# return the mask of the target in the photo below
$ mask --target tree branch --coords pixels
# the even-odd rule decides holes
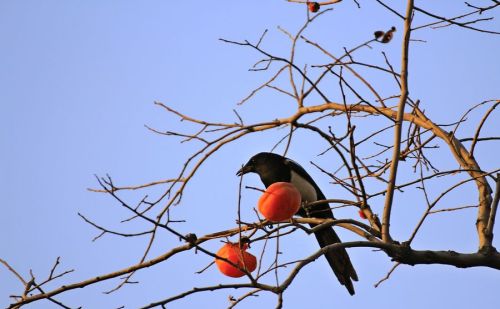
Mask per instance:
[[[414,4],[413,0],[409,0],[407,4],[406,14],[404,26],[404,34],[402,50],[401,86],[401,93],[397,111],[395,127],[394,128],[394,146],[386,197],[383,211],[382,224],[382,239],[385,243],[391,241],[390,230],[389,231],[391,211],[393,200],[398,166],[400,158],[401,133],[402,129],[402,123],[404,116],[404,110],[408,96],[408,65],[409,45],[411,33],[411,24]]]

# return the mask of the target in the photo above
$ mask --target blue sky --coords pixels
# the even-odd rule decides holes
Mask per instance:
[[[295,106],[289,99],[266,90],[241,107],[235,105],[269,76],[270,72],[248,72],[248,68],[262,58],[252,50],[221,43],[218,38],[257,41],[264,29],[270,29],[263,46],[274,53],[287,56],[289,43],[277,26],[294,32],[303,24],[305,13],[302,6],[281,1],[48,1],[0,1],[0,144],[0,193],[3,197],[3,211],[0,217],[0,255],[28,279],[30,268],[39,279],[47,276],[55,259],[61,257],[61,270],[76,269],[72,274],[50,286],[46,290],[126,267],[139,259],[147,243],[147,238],[126,239],[109,235],[92,243],[97,231],[77,217],[78,211],[100,224],[126,231],[138,231],[146,226],[141,223],[119,224],[130,215],[107,196],[86,190],[97,186],[94,176],[110,174],[118,185],[133,185],[173,177],[178,173],[183,162],[199,145],[153,134],[144,125],[164,130],[193,129],[154,105],[153,101],[161,101],[191,116],[213,121],[235,121],[233,107],[248,121],[268,120],[289,115]],[[351,297],[337,283],[323,259],[307,267],[285,294],[285,307],[290,308],[333,306],[402,308],[441,307],[464,308],[486,306],[499,302],[495,293],[500,277],[497,271],[481,268],[462,270],[447,266],[402,266],[378,289],[372,285],[386,275],[392,264],[384,254],[367,249],[355,249],[350,252],[360,278],[355,297]],[[410,92],[437,123],[453,123],[471,106],[487,99],[498,99],[500,37],[448,27],[442,29],[416,31],[413,38],[427,41],[411,43]],[[268,150],[285,132],[257,134],[222,149],[216,157],[209,159],[188,187],[182,203],[174,209],[176,218],[188,221],[178,226],[179,231],[201,235],[234,226],[238,188],[237,169],[254,153]],[[187,252],[133,277],[141,285],[130,285],[109,296],[101,293],[114,287],[119,281],[111,280],[86,289],[69,292],[57,298],[72,307],[99,308],[134,308],[198,286],[237,281],[221,277],[213,267],[200,275],[193,274],[211,261],[207,256]],[[374,30],[402,27],[401,22],[372,3],[363,3],[359,10],[352,1],[344,1],[307,31],[306,35],[338,55],[344,46],[349,48],[369,39]],[[414,243],[415,248],[472,252],[478,247],[474,230],[475,210],[433,216]],[[423,210],[420,192],[410,190],[396,196],[393,231],[401,240],[407,238]],[[329,159],[316,157],[315,139],[301,133],[293,142],[290,155],[310,171],[328,196],[341,196],[346,193],[328,183],[328,179],[314,168],[309,161],[324,163]],[[196,295],[173,304],[172,308],[200,307],[226,308],[228,295],[241,295],[243,291],[223,291]],[[402,30],[398,31],[393,43],[362,50],[359,58],[383,64],[382,51],[386,52],[397,69]],[[312,253],[317,249],[314,241],[301,233],[282,243],[292,257]],[[7,306],[10,294],[22,293],[22,286],[4,267],[0,267],[0,305]],[[476,157],[486,171],[498,168],[498,143],[491,142],[477,146]],[[475,191],[471,184],[443,201],[443,208],[475,202]],[[301,63],[317,64],[326,60],[323,54],[303,45],[299,50]],[[239,308],[273,307],[275,298],[272,294],[244,301]],[[152,257],[180,244],[172,237],[161,235],[152,250]],[[472,115],[459,132],[460,137],[470,137],[485,108]],[[456,168],[446,148],[432,154],[442,169]],[[247,190],[243,202],[245,219],[254,220],[251,210],[259,195]],[[498,135],[498,114],[493,114],[483,130],[484,135]],[[460,5],[441,4],[434,10],[438,13],[460,13]],[[391,94],[390,81],[374,80],[384,94]],[[337,213],[337,217],[357,217],[357,212],[351,209]],[[244,178],[247,185],[260,185],[255,175]],[[27,308],[50,308],[51,304],[41,301]],[[370,131],[370,126],[359,121],[360,135]],[[499,31],[500,23],[496,20],[484,26]],[[342,239],[358,239],[345,231],[339,230]],[[125,193],[126,198],[135,201],[141,194]],[[212,242],[206,247],[215,251],[220,244]],[[434,184],[436,192],[450,184]],[[311,298],[313,293],[327,295],[319,299]],[[426,20],[417,17],[416,25]],[[313,99],[306,104],[322,103]]]

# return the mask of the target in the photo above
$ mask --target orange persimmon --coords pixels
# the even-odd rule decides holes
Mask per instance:
[[[360,210],[358,211],[360,218],[365,219],[367,219],[366,215],[364,214],[363,210]]]
[[[318,12],[320,8],[320,4],[316,2],[309,2],[307,3],[309,11],[314,13]]]
[[[243,245],[241,249],[239,243],[226,243],[216,254],[221,257],[226,259],[232,263],[238,266],[238,268],[225,261],[221,259],[216,258],[215,262],[220,272],[227,276],[235,278],[241,277],[246,274],[240,269],[246,269],[249,273],[255,270],[257,265],[257,261],[255,256],[247,252],[246,253],[247,245]]]
[[[301,205],[301,195],[297,188],[293,184],[286,182],[276,182],[269,186],[260,198],[258,202],[258,210],[265,218],[271,221],[281,221],[290,219],[299,209]]]

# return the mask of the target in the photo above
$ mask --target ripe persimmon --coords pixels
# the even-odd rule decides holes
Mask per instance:
[[[358,211],[360,218],[365,219],[367,219],[366,215],[364,214],[363,210],[360,210]]]
[[[307,3],[309,11],[314,13],[318,12],[320,8],[320,4],[316,2],[309,2]]]
[[[225,261],[221,259],[216,258],[215,262],[220,272],[227,276],[235,278],[241,277],[246,274],[240,269],[246,269],[249,273],[255,270],[257,265],[257,261],[255,256],[247,252],[246,253],[247,246],[246,244],[241,246],[237,243],[226,243],[216,254],[221,257],[226,259],[239,267],[236,267]]]
[[[301,204],[301,195],[297,188],[293,184],[286,182],[276,182],[269,186],[260,198],[258,202],[258,209],[265,218],[271,221],[281,221],[290,219],[300,208]]]

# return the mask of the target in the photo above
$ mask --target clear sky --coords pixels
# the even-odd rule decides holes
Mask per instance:
[[[5,259],[26,279],[31,269],[39,279],[46,278],[57,256],[61,257],[60,270],[75,269],[73,273],[45,288],[46,290],[113,271],[136,263],[147,245],[147,238],[124,238],[107,235],[95,242],[91,240],[99,233],[78,216],[79,211],[101,225],[127,232],[141,231],[146,225],[139,223],[120,224],[129,214],[109,197],[86,189],[98,187],[94,175],[111,175],[118,185],[134,185],[177,176],[183,161],[200,145],[152,134],[144,125],[163,130],[182,130],[184,124],[152,103],[158,100],[194,117],[214,121],[235,121],[233,107],[248,121],[262,121],[291,115],[295,103],[271,91],[265,91],[240,108],[236,104],[271,75],[267,72],[247,72],[261,57],[252,50],[221,43],[218,38],[257,41],[264,29],[270,29],[263,46],[277,55],[288,56],[289,41],[276,26],[295,32],[305,20],[304,6],[275,0],[243,1],[46,1],[0,0],[0,193],[3,207],[0,217],[0,258]],[[323,258],[307,267],[285,294],[285,308],[325,307],[346,308],[451,308],[496,307],[500,272],[485,268],[459,269],[448,266],[400,266],[388,281],[377,288],[372,287],[393,265],[384,254],[367,249],[352,249],[350,253],[360,278],[353,298],[337,283]],[[498,99],[500,37],[449,27],[440,29],[416,31],[413,38],[426,41],[411,43],[410,80],[411,94],[437,123],[453,123],[471,106],[487,99]],[[282,129],[274,134],[257,134],[226,148],[207,162],[187,189],[182,203],[175,208],[175,219],[188,221],[175,227],[184,233],[204,234],[234,227],[238,194],[238,179],[234,173],[253,153],[269,150],[284,133]],[[128,285],[109,296],[102,293],[117,285],[119,280],[111,280],[83,290],[71,291],[57,298],[72,307],[97,308],[133,308],[171,296],[193,287],[239,281],[222,277],[213,267],[201,274],[193,274],[210,263],[210,258],[199,253],[187,252],[134,276],[141,285]],[[360,1],[362,8],[358,9],[353,1],[345,0],[306,32],[306,36],[321,43],[335,54],[370,39],[374,30],[402,27],[401,21],[369,1]],[[453,250],[472,253],[478,247],[474,227],[476,210],[467,210],[432,217],[413,244],[416,249]],[[407,239],[425,206],[416,202],[417,190],[396,196],[394,233],[402,240]],[[325,159],[315,157],[323,147],[316,148],[307,135],[300,135],[292,144],[290,155],[310,171],[328,196],[343,194],[308,162]],[[241,296],[245,291],[220,291],[196,295],[173,304],[170,308],[226,308],[228,295]],[[402,30],[397,32],[393,44],[377,44],[361,53],[363,60],[384,63],[380,51],[385,51],[397,69]],[[311,255],[317,248],[314,239],[298,233],[293,239],[282,243],[283,257]],[[23,287],[4,267],[0,265],[0,306],[9,305],[9,295],[22,293]],[[484,170],[498,169],[498,141],[477,146],[476,155]],[[477,201],[472,184],[445,199],[441,208],[460,206]],[[264,294],[244,301],[239,308],[274,307],[275,295]],[[171,237],[160,236],[151,253],[151,258],[181,244]],[[317,64],[325,61],[325,56],[310,48],[299,48],[301,63]],[[254,220],[251,209],[259,195],[253,191],[245,191],[243,216],[249,221]],[[441,4],[434,8],[415,2],[440,14],[461,14],[463,5]],[[462,126],[459,137],[470,137],[485,108],[470,116],[471,124]],[[441,169],[457,168],[443,147],[434,157]],[[494,113],[483,129],[484,136],[498,135],[499,115]],[[480,25],[500,32],[499,19]],[[351,209],[338,213],[337,217],[357,217],[357,212]],[[53,304],[41,301],[27,308],[52,308]],[[259,186],[258,178],[248,175],[244,184]],[[359,238],[339,229],[342,239],[354,240]],[[125,192],[124,197],[133,201],[140,199],[138,194]],[[220,244],[214,241],[206,247],[215,251]],[[371,129],[358,122],[361,134]],[[310,100],[307,104],[318,104],[322,101]],[[417,17],[416,25],[427,20]],[[382,87],[383,94],[393,93]]]

